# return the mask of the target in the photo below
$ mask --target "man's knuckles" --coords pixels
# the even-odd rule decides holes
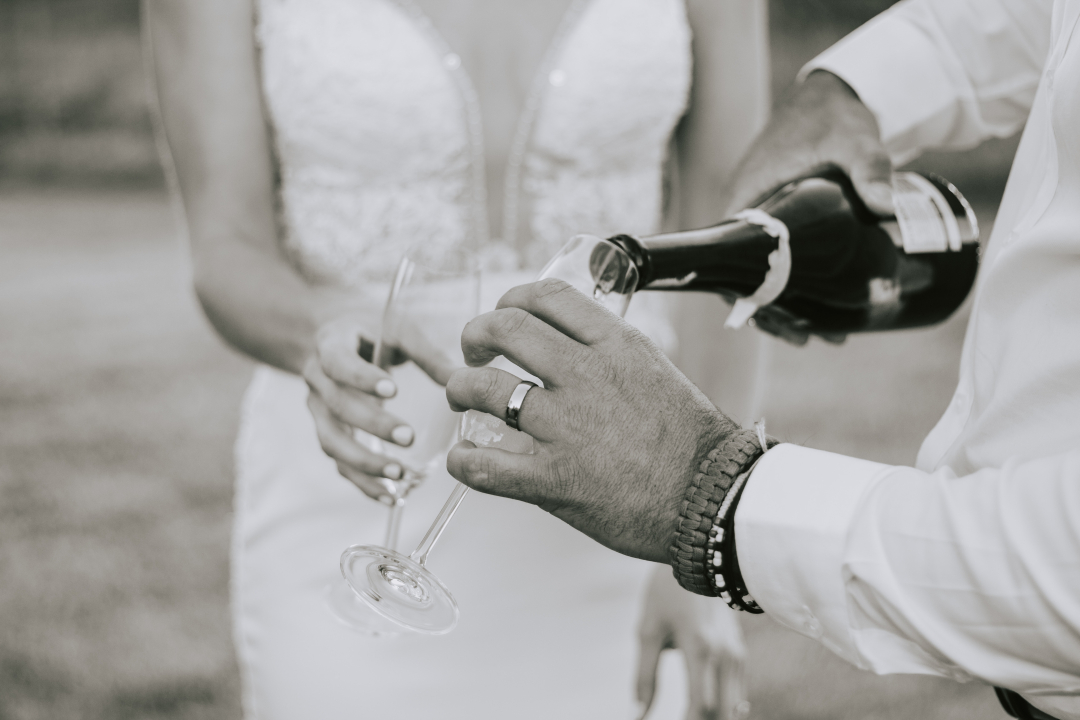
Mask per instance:
[[[452,473],[457,479],[472,488],[484,492],[490,492],[493,486],[491,469],[492,465],[490,455],[481,448],[473,447],[461,449],[455,449],[448,458],[453,461],[454,468],[458,471]]]
[[[530,314],[519,308],[503,308],[485,314],[469,322],[462,332],[461,345],[467,364],[471,366],[483,365],[495,357],[502,355],[506,343],[519,333],[530,319]]]
[[[577,346],[567,349],[566,360],[567,371],[561,384],[572,388],[573,396],[579,398],[579,402],[586,398],[595,397],[596,393],[606,394],[620,383],[619,361],[610,352],[598,353],[585,346]]]
[[[518,379],[508,373],[495,368],[467,368],[458,370],[451,374],[446,386],[446,394],[451,407],[456,411],[475,409],[504,418],[507,404]]]
[[[507,307],[495,311],[489,314],[490,321],[486,324],[487,340],[492,343],[501,343],[516,337],[526,326],[532,317],[528,312],[520,308],[512,307]]]
[[[556,278],[545,278],[526,286],[528,295],[531,301],[530,305],[545,306],[550,305],[553,301],[557,304],[565,298],[581,295],[567,282]]]
[[[502,371],[492,368],[479,368],[473,374],[474,379],[468,386],[469,401],[468,405],[482,410],[505,420],[506,407],[513,390],[512,384],[515,379]]]
[[[567,292],[575,292],[572,286],[565,281],[554,278],[547,278],[513,288],[503,295],[497,305],[497,309],[520,308],[540,308],[566,296]]]
[[[447,465],[450,474],[466,485],[480,492],[534,503],[538,487],[543,485],[542,476],[531,476],[526,479],[521,478],[510,460],[506,458],[503,452],[492,449],[475,447],[470,443],[463,443],[452,449],[448,456]]]

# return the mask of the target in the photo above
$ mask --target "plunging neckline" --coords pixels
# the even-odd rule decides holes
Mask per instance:
[[[557,85],[555,72],[570,37],[593,0],[572,0],[558,23],[554,35],[542,55],[517,118],[503,174],[502,226],[498,243],[519,255],[520,204],[522,189],[522,171],[530,140],[549,85]],[[471,244],[477,251],[492,241],[487,194],[487,178],[484,124],[480,100],[474,84],[459,55],[452,47],[424,10],[412,0],[391,0],[411,18],[417,30],[437,57],[441,58],[443,67],[455,82],[463,106],[469,138],[472,189],[471,206]]]

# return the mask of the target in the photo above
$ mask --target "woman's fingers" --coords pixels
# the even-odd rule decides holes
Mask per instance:
[[[315,421],[317,434],[323,451],[333,459],[355,471],[374,478],[381,477],[398,480],[403,476],[403,468],[399,463],[391,458],[372,452],[358,443],[352,435],[350,429],[337,421],[321,398],[311,393],[308,400],[308,406]],[[373,497],[379,498],[386,493],[386,488],[381,486],[379,490],[364,484],[358,484],[360,488]],[[354,477],[346,475],[351,480],[358,482]]]
[[[339,461],[337,465],[339,474],[351,482],[367,496],[390,506],[394,504],[394,494],[386,487],[387,479],[374,477],[361,472]]]
[[[360,429],[372,435],[404,447],[410,446],[414,439],[414,431],[400,419],[385,411],[377,400],[349,386],[340,384],[323,372],[321,364],[312,358],[304,367],[304,377],[312,394],[318,396],[337,421],[351,427]]]
[[[744,661],[741,656],[725,651],[714,653],[711,665],[714,675],[714,686],[716,690],[716,716],[722,720],[744,720],[749,714],[750,706],[746,696],[744,676]]]
[[[320,330],[316,338],[316,352],[321,371],[335,382],[381,398],[392,398],[397,392],[396,385],[386,371],[373,364],[366,361],[361,357],[361,347],[363,336],[358,328],[339,323],[333,323]]]
[[[711,715],[710,710],[712,704],[707,696],[707,676],[710,672],[710,654],[707,646],[696,637],[685,637],[679,639],[679,646],[683,653],[687,674],[688,706],[686,716],[687,720],[709,720]]]
[[[395,330],[393,337],[383,338],[388,342],[379,363],[385,366],[411,360],[438,384],[445,386],[450,375],[460,364],[460,359],[456,365],[447,356],[443,349],[429,335],[430,328],[426,328],[414,321],[399,316],[394,324]],[[438,332],[443,332],[444,328],[438,328]]]
[[[647,627],[641,627],[638,632],[639,648],[639,656],[635,687],[636,698],[638,703],[638,716],[639,720],[647,715],[655,697],[658,670],[661,653],[670,645],[669,635],[658,628]]]
[[[505,307],[477,317],[466,325],[461,337],[461,343],[467,365],[475,367],[486,364],[501,354],[530,373],[554,385],[571,370],[575,357],[580,355],[586,348],[523,309],[515,307]]]

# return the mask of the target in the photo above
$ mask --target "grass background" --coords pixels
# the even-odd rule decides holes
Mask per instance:
[[[239,718],[238,683],[227,619],[227,549],[231,495],[231,445],[250,364],[224,348],[206,326],[191,295],[185,251],[163,185],[148,121],[135,0],[0,0],[0,720]],[[793,441],[888,462],[908,463],[953,392],[964,313],[937,329],[851,339],[843,348],[816,343],[802,349],[773,345],[770,431]],[[963,720],[1004,717],[986,687],[915,677],[879,678],[855,671],[818,646],[760,618],[746,618],[755,718]],[[774,87],[786,86],[802,62],[890,2],[875,0],[773,0],[772,5]],[[1016,142],[998,140],[964,156],[939,154],[919,162],[955,180],[976,202],[983,221],[991,219]]]

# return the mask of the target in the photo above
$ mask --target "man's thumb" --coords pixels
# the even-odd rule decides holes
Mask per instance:
[[[892,167],[888,156],[882,153],[876,153],[865,161],[851,168],[850,176],[856,191],[871,211],[882,216],[891,216],[895,213],[892,192]]]

